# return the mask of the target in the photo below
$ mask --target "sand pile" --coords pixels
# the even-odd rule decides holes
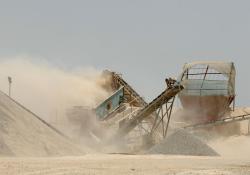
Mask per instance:
[[[71,142],[53,129],[51,128],[43,121],[38,117],[11,99],[6,95],[0,91],[0,156],[52,156],[73,155],[77,155],[84,154],[84,151]]]
[[[183,155],[204,156],[218,156],[218,152],[217,154],[213,149],[196,137],[184,130],[180,130],[176,132],[175,132],[169,136],[159,144],[151,148],[147,153],[148,154],[164,154]]]

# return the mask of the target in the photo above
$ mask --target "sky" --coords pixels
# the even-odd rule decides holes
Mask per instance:
[[[99,70],[110,69],[122,73],[124,78],[149,102],[165,88],[164,78],[169,77],[178,77],[185,63],[200,60],[234,61],[237,70],[236,85],[236,105],[241,106],[250,106],[250,84],[248,76],[250,72],[250,24],[250,0],[244,0],[150,0],[87,0],[42,0],[38,1],[30,0],[0,0],[0,60],[9,59],[24,55],[35,60],[45,61],[54,66],[67,70],[72,70],[82,67],[92,67]]]

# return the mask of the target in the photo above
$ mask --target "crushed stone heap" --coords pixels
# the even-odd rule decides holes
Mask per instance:
[[[2,92],[0,92],[0,156],[54,156],[79,155],[84,154],[84,150],[74,144],[56,130],[51,128],[47,123],[31,112],[10,98]]]
[[[169,136],[159,144],[156,145],[151,148],[147,153],[148,154],[163,154],[180,155],[184,155],[203,156],[220,156],[214,150],[205,143],[196,137],[184,130],[177,130],[179,131],[175,132]]]

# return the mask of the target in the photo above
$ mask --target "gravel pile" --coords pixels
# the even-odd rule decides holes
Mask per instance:
[[[219,156],[219,154],[217,153],[210,147],[205,143],[196,137],[184,130],[179,130],[169,136],[159,144],[151,148],[147,153],[148,154],[165,154],[180,155],[184,155],[203,156]]]

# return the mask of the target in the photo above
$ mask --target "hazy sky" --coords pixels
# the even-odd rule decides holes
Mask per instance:
[[[217,60],[234,61],[237,71],[237,105],[250,105],[250,85],[249,78],[250,72],[249,68],[250,64],[250,0],[183,0],[161,1],[153,0],[149,1],[145,0],[101,0],[97,1],[71,0],[15,0],[0,0],[0,59],[15,57],[21,55],[28,55],[37,59],[45,59],[53,65],[66,69],[73,69],[79,67],[91,66],[101,70],[108,68],[122,73],[127,81],[141,94],[149,101],[163,90],[165,85],[164,78],[170,76],[176,76],[180,73],[184,63],[196,60]]]

